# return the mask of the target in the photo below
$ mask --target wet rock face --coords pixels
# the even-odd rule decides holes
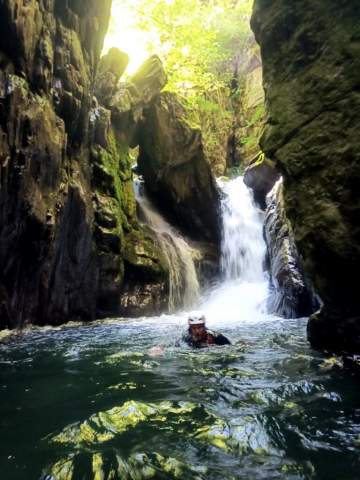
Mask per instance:
[[[155,314],[167,309],[169,268],[162,257],[161,250],[152,237],[138,222],[136,203],[133,187],[132,162],[129,152],[129,147],[137,145],[137,130],[144,108],[160,91],[166,83],[166,77],[162,64],[157,56],[150,57],[130,80],[119,84],[119,76],[124,67],[124,55],[119,50],[114,49],[101,59],[99,71],[96,82],[96,90],[99,99],[107,108],[101,105],[95,106],[91,113],[93,142],[91,162],[93,166],[92,184],[95,214],[94,222],[96,250],[99,258],[99,285],[97,305],[97,315],[101,317],[114,315],[135,316]]]
[[[34,1],[3,0],[0,4],[0,152],[0,328],[19,326],[31,322],[56,324],[72,318],[91,318],[95,317],[98,270],[93,250],[92,229],[92,212],[89,157],[87,152],[89,115],[92,95],[91,88],[110,14],[110,0],[101,3],[94,0],[79,2],[75,0]]]
[[[357,130],[360,111],[359,82],[360,56],[360,41],[359,30],[360,12],[356,2],[320,1],[297,2],[256,0],[252,22],[256,37],[261,46],[264,69],[264,82],[269,119],[262,140],[262,147],[268,157],[276,162],[285,177],[284,196],[287,213],[293,227],[296,242],[305,261],[305,267],[325,305],[323,313],[310,321],[310,340],[318,346],[328,347],[330,338],[335,339],[339,332],[339,344],[345,342],[348,350],[359,351],[351,326],[359,318],[360,304],[356,279],[360,268],[360,203],[359,199],[360,173],[360,142]],[[336,342],[332,341],[331,348],[336,349]]]
[[[270,312],[281,316],[285,318],[298,318],[311,315],[319,307],[312,288],[304,273],[302,261],[298,253],[294,240],[293,233],[285,212],[283,196],[283,185],[279,181],[268,197],[268,206],[266,211],[265,226],[265,237],[268,249],[268,256],[269,260],[271,284],[272,288],[268,303],[268,308]]]
[[[127,57],[115,48],[98,64],[110,13],[110,1],[86,0],[26,1],[4,0],[0,5],[0,56],[0,328],[21,327],[27,323],[58,324],[77,319],[86,320],[112,315],[136,315],[160,312],[167,301],[169,282],[168,266],[164,264],[160,248],[138,222],[132,180],[132,162],[128,148],[139,144],[138,132],[144,113],[166,83],[166,75],[158,57],[152,56],[122,88],[118,82],[127,62]],[[195,161],[195,173],[211,179],[200,156]],[[209,200],[205,191],[204,202]],[[206,181],[201,186],[208,188]]]
[[[272,189],[277,181],[281,177],[275,166],[274,162],[260,156],[260,159],[249,165],[249,167],[245,170],[244,183],[253,190],[255,200],[262,209],[266,209],[266,196]]]
[[[157,202],[161,209],[192,236],[219,244],[220,240],[219,210],[220,198],[210,167],[204,155],[200,131],[192,129],[186,122],[185,113],[175,96],[170,93],[161,93],[145,111],[144,120],[140,130],[139,141],[140,147],[139,168],[144,177],[147,189]]]

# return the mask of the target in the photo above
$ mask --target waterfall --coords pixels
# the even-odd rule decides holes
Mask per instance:
[[[239,177],[234,180],[222,184],[222,188],[225,194],[222,204],[223,234],[221,253],[221,270],[226,281],[240,279],[243,281],[256,282],[262,282],[264,278],[263,264],[266,250],[266,246],[263,237],[263,219],[261,213],[255,204],[250,191],[243,182],[243,177]]]
[[[208,319],[208,324],[214,327],[227,325],[260,321],[269,319],[266,310],[266,302],[268,295],[268,280],[267,275],[264,271],[264,263],[266,251],[266,246],[263,236],[263,214],[256,206],[250,191],[243,182],[243,177],[239,177],[233,180],[219,183],[225,195],[222,201],[222,211],[223,229],[221,253],[221,263],[222,279],[220,284],[208,297],[201,306]]]
[[[169,267],[169,311],[175,311],[178,307],[188,308],[192,307],[199,299],[200,293],[200,288],[193,259],[194,250],[189,245],[181,236],[158,212],[151,201],[145,193],[143,183],[137,180],[134,183],[135,196],[144,221],[151,229],[156,237],[162,252]]]

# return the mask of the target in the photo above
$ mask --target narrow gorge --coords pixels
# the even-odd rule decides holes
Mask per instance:
[[[360,262],[359,201],[360,11],[355,2],[262,0],[27,0],[0,0],[0,451],[1,479],[8,480],[221,480],[273,479],[296,480],[357,479],[359,469],[360,421],[358,387],[360,344],[360,311],[355,277]],[[202,349],[185,343],[199,317],[209,335],[223,334],[231,344],[219,346],[207,341]]]

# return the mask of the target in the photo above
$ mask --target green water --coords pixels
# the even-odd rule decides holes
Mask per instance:
[[[182,479],[186,480],[253,479],[360,479],[360,414],[359,379],[351,369],[310,349],[305,339],[305,320],[293,321],[277,320],[221,328],[235,343],[230,347],[218,347],[197,351],[173,345],[181,333],[178,317],[162,317],[157,324],[156,319],[145,321],[117,322],[59,329],[35,330],[0,345],[0,480],[38,480],[42,474],[52,474],[55,480],[105,480]],[[147,349],[159,343],[167,345],[163,356],[151,357]]]

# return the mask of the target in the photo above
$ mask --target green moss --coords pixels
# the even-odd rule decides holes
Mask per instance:
[[[108,138],[108,148],[104,149],[98,146],[95,156],[94,173],[94,181],[97,191],[104,197],[108,197],[108,201],[102,203],[101,210],[105,210],[106,216],[111,212],[113,216],[117,218],[117,228],[121,238],[123,235],[123,231],[130,232],[133,228],[137,226],[136,211],[136,203],[132,185],[132,174],[131,170],[132,162],[129,152],[128,146],[120,143],[116,138],[114,132],[110,131]]]
[[[142,272],[144,276],[153,280],[164,278],[166,278],[168,274],[168,268],[165,259],[164,260],[157,246],[151,236],[147,234],[146,230],[132,230],[126,237],[125,241],[124,256],[124,260],[134,268]]]
[[[252,115],[247,122],[247,123],[246,127],[249,128],[253,126],[257,125],[261,122],[262,122],[265,115],[265,105],[263,104],[259,104],[255,109]]]
[[[107,256],[116,255],[111,263],[117,265],[124,274],[123,267],[141,282],[154,282],[166,280],[168,276],[167,265],[150,234],[138,224],[136,209],[136,202],[133,188],[132,169],[133,160],[129,147],[119,138],[114,130],[109,131],[107,149],[98,146],[93,153],[94,163],[93,181],[95,189],[95,230],[98,248]]]

